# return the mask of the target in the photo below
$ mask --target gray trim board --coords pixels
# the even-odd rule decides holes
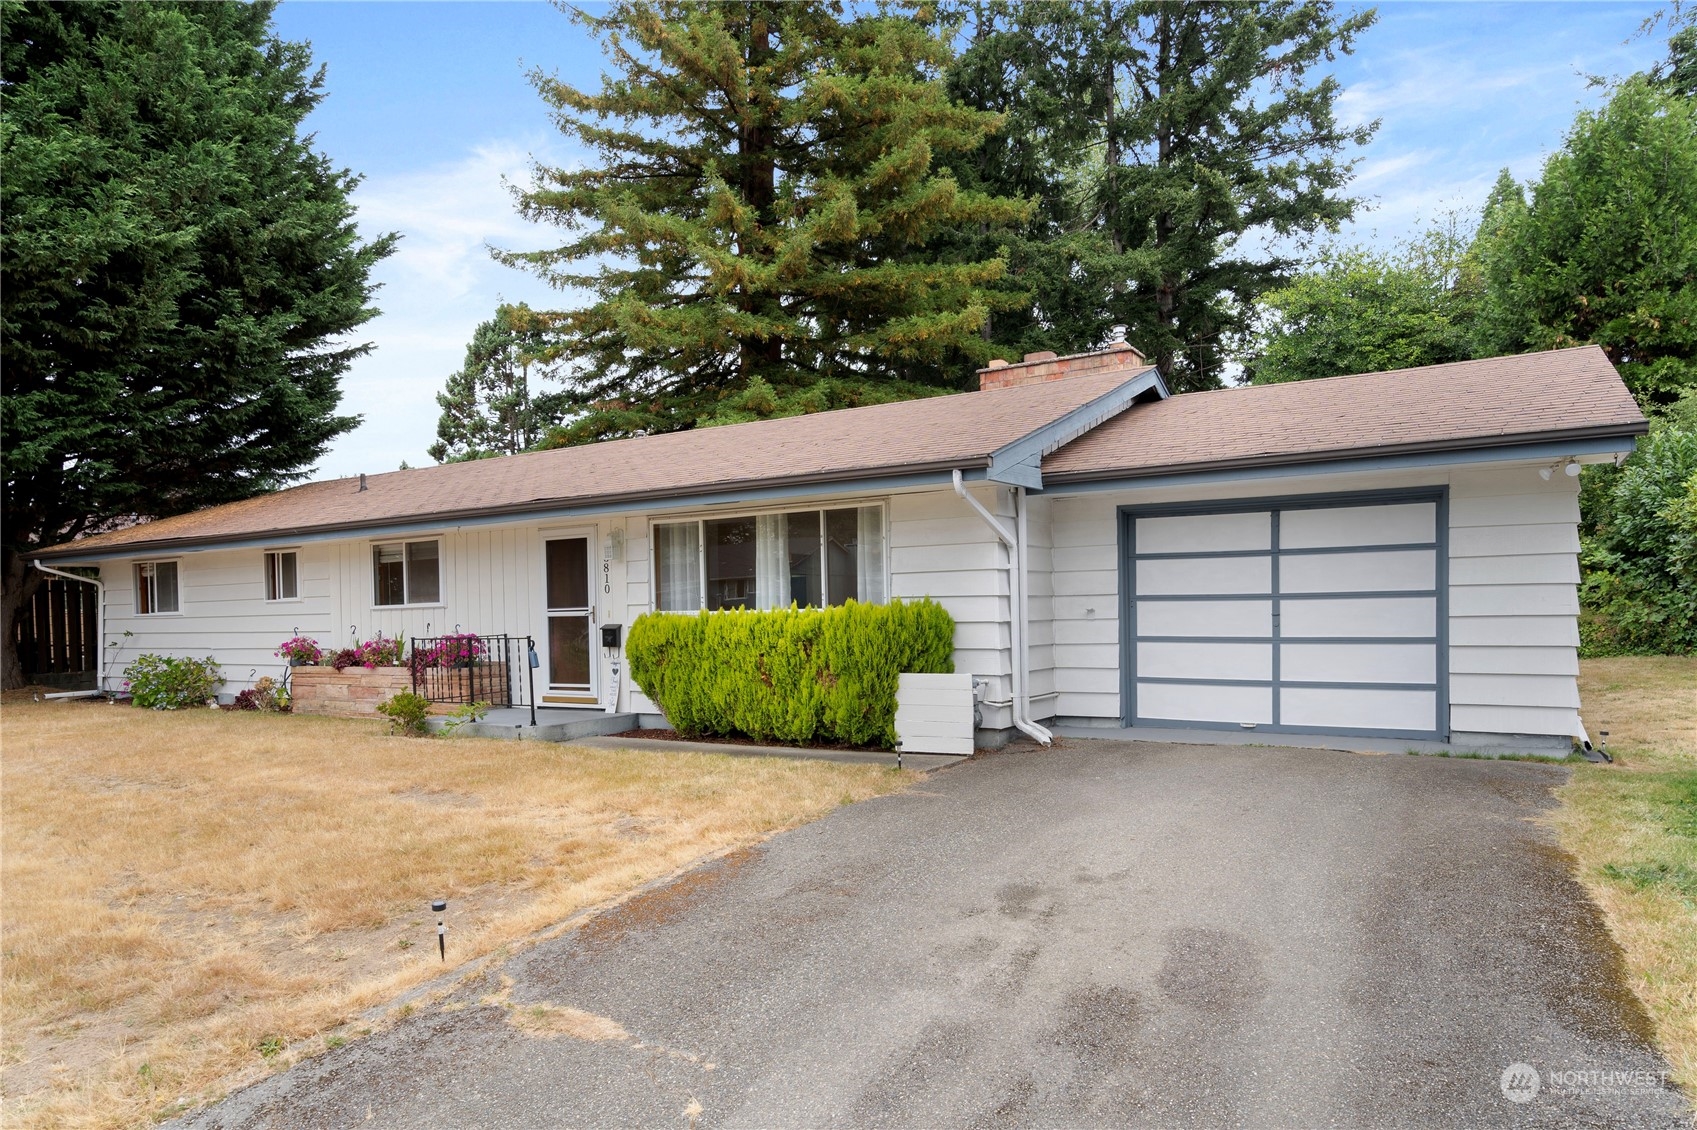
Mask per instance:
[[[1394,552],[1438,548],[1438,542],[1390,543],[1383,545],[1322,547],[1294,547],[1281,549],[1281,556],[1317,556],[1375,552]],[[1264,557],[1270,554],[1270,549],[1252,549],[1248,550],[1227,550],[1148,553],[1139,555],[1139,560],[1145,561],[1202,559],[1208,558]]]
[[[1138,683],[1195,686],[1235,686],[1272,688],[1276,686],[1307,689],[1356,689],[1430,691],[1438,689],[1435,682],[1408,683],[1295,680],[1279,682],[1275,665],[1274,679],[1233,679],[1138,675]]]
[[[1030,433],[1003,446],[991,454],[987,474],[988,479],[1038,490],[1044,488],[1040,462],[1043,458],[1123,412],[1142,399],[1165,399],[1169,395],[1157,369],[1149,367],[1143,373]]]
[[[1138,718],[1137,683],[1268,687],[1272,693],[1272,723],[1254,725],[1253,730],[1269,733],[1292,732],[1446,740],[1449,726],[1448,647],[1448,486],[1432,486],[1376,490],[1124,506],[1118,507],[1121,633],[1120,646],[1121,726],[1128,728],[1155,726],[1233,730],[1252,729],[1241,724]],[[1434,541],[1396,544],[1396,548],[1429,550],[1434,555],[1435,589],[1289,594],[1279,593],[1280,517],[1282,511],[1425,502],[1434,503]],[[1270,592],[1258,594],[1208,594],[1137,596],[1136,563],[1145,558],[1137,553],[1136,524],[1138,518],[1260,512],[1271,514],[1270,545],[1266,550],[1160,555],[1161,559],[1192,557],[1270,557],[1272,562]],[[1281,720],[1280,690],[1286,687],[1301,688],[1435,691],[1435,729],[1426,731],[1383,728],[1286,727]],[[1283,680],[1280,654],[1285,643],[1390,644],[1431,645],[1438,678],[1435,683],[1373,683],[1351,684]],[[1285,600],[1375,598],[1411,597],[1435,600],[1436,635],[1417,637],[1287,637],[1282,634],[1280,607]],[[1271,680],[1215,680],[1154,676],[1138,678],[1136,648],[1140,642],[1222,642],[1267,644],[1273,650]],[[1274,605],[1270,634],[1244,637],[1184,636],[1141,637],[1137,630],[1137,607],[1143,600],[1263,600]],[[1391,548],[1378,546],[1347,547],[1361,552]]]
[[[1467,447],[1401,454],[1364,455],[1354,449],[1333,455],[1315,454],[1287,463],[1270,458],[1191,469],[1179,467],[1152,468],[1145,472],[1114,471],[1071,476],[1051,472],[1046,480],[1045,493],[1053,495],[1163,486],[1273,480],[1311,475],[1438,468],[1460,464],[1552,460],[1571,456],[1614,455],[1632,452],[1635,445],[1631,437],[1608,439],[1579,439],[1515,445]]]

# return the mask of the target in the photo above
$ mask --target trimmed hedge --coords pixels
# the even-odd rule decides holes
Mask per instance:
[[[681,734],[745,735],[758,740],[798,743],[821,740],[894,748],[897,677],[902,673],[953,673],[954,621],[937,602],[925,600],[874,605],[855,602],[823,609],[644,614],[632,624],[626,643],[631,677]]]

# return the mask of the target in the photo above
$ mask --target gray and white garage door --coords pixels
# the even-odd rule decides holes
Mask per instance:
[[[1447,713],[1441,628],[1446,614],[1442,495],[1297,500],[1182,510],[1167,508],[1128,511],[1124,527],[1128,603],[1125,680],[1130,724],[1441,738]]]

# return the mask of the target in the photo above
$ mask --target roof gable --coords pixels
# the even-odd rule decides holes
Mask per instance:
[[[1084,435],[1043,461],[1043,477],[1051,483],[1140,477],[1160,474],[1426,451],[1461,450],[1532,443],[1550,439],[1643,434],[1648,424],[1601,348],[1585,347],[1367,374],[1187,394],[1134,408]]]

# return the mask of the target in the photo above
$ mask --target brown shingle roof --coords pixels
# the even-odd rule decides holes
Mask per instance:
[[[1188,394],[1133,407],[1043,460],[1044,482],[1142,476],[1171,471],[1195,471],[1244,465],[1306,462],[1408,451],[1455,449],[1531,441],[1540,437],[1641,434],[1647,425],[1642,414],[1600,347],[1586,347],[1369,374]]]
[[[954,395],[616,441],[368,476],[364,492],[355,478],[323,481],[83,539],[46,552],[65,557],[98,551],[288,536],[306,532],[377,527],[470,516],[734,490],[754,485],[839,481],[925,470],[983,467],[992,453],[1104,395],[1148,369],[1142,365],[1017,388]]]

